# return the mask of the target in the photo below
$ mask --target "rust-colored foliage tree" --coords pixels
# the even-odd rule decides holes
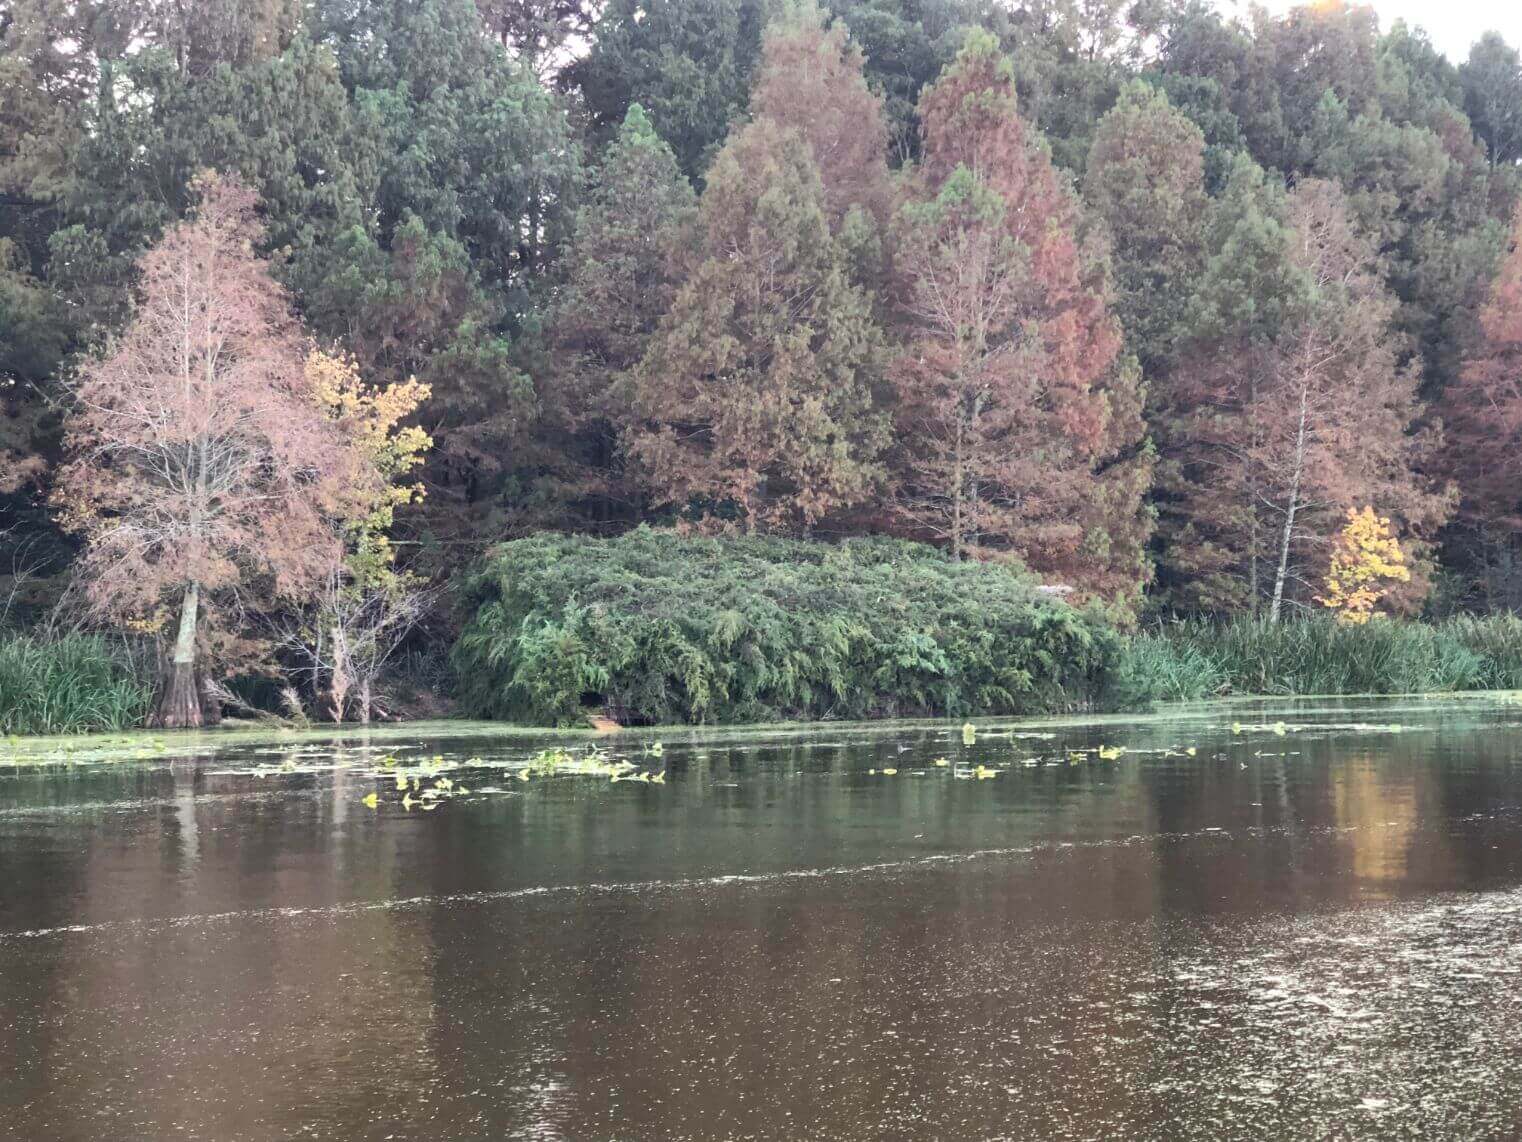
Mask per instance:
[[[1465,360],[1459,381],[1445,392],[1442,409],[1447,440],[1447,467],[1460,489],[1459,516],[1470,525],[1483,523],[1501,532],[1522,532],[1522,212],[1517,212],[1507,249],[1480,317],[1478,342]]]
[[[1451,497],[1427,475],[1435,439],[1417,427],[1421,415],[1414,370],[1401,364],[1400,339],[1391,329],[1397,304],[1379,279],[1373,247],[1351,222],[1345,194],[1333,183],[1304,179],[1290,195],[1283,255],[1298,286],[1290,292],[1297,302],[1270,336],[1253,337],[1240,329],[1196,349],[1173,386],[1186,411],[1174,428],[1186,526],[1175,542],[1199,548],[1177,556],[1199,577],[1201,594],[1216,609],[1262,609],[1276,621],[1291,602],[1307,603],[1344,513],[1352,505],[1373,503],[1390,516],[1418,551],[1446,518]],[[1421,598],[1427,584],[1413,575],[1413,587],[1399,603]]]
[[[848,39],[846,26],[838,20],[826,29],[822,13],[810,2],[797,6],[767,28],[762,57],[751,99],[752,116],[797,132],[808,145],[821,180],[832,229],[838,232],[854,207],[880,226],[887,223],[892,204],[887,160],[888,130],[881,99],[866,86],[862,50]]]
[[[161,630],[177,612],[170,664],[152,722],[169,728],[200,725],[198,643],[229,655],[242,599],[255,592],[264,600],[301,600],[322,583],[342,554],[340,533],[331,522],[373,503],[378,476],[364,453],[320,404],[304,368],[305,346],[288,298],[253,251],[260,237],[254,192],[232,179],[207,174],[198,181],[199,204],[191,217],[173,227],[139,260],[139,299],[131,324],[106,355],[82,369],[66,431],[69,461],[59,476],[57,496],[66,521],[86,539],[76,573],[95,614],[143,630]]]
[[[1094,590],[1140,583],[1141,488],[1146,484],[1135,370],[1117,367],[1121,333],[1109,315],[1097,256],[1080,241],[1077,203],[1054,169],[1044,145],[1017,112],[1012,70],[990,37],[975,36],[920,103],[925,149],[899,217],[898,252],[905,345],[891,372],[898,400],[900,517],[908,531],[945,543],[954,556],[1015,554],[1032,566]],[[1099,475],[1118,467],[1101,496]]]

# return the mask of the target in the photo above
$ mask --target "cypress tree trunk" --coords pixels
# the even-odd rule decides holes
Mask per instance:
[[[197,683],[195,664],[195,640],[199,601],[199,585],[193,581],[186,590],[173,654],[158,702],[150,721],[151,726],[162,728],[199,728],[203,723],[202,703]]]

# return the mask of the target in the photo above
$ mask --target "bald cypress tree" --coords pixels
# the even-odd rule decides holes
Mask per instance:
[[[903,348],[892,369],[898,416],[898,516],[906,531],[944,543],[955,557],[1015,555],[1044,572],[1100,593],[1134,592],[1142,580],[1140,542],[1147,528],[1140,497],[1147,478],[1134,370],[1119,367],[1120,334],[1109,312],[1099,256],[1081,239],[1078,203],[1054,167],[1042,139],[1018,112],[1012,69],[990,37],[972,37],[954,64],[920,100],[924,158],[910,181],[909,201],[900,214],[898,268],[902,281]]]

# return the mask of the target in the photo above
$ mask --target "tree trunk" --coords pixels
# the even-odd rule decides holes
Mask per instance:
[[[193,581],[186,590],[171,662],[150,725],[161,728],[199,728],[203,723],[202,703],[196,676],[195,644],[199,599],[199,585]]]
[[[962,557],[963,525],[963,489],[964,483],[963,460],[963,424],[960,414],[956,425],[953,485],[952,537],[951,554],[953,562],[960,562]]]
[[[1253,450],[1246,460],[1249,516],[1249,557],[1250,561],[1249,578],[1250,610],[1254,620],[1261,614],[1261,592],[1259,580],[1259,553],[1260,549],[1259,520],[1260,505],[1257,482],[1257,470],[1253,459],[1259,444],[1258,435],[1257,378],[1254,372],[1250,379],[1249,402],[1253,438],[1252,443]]]
[[[980,490],[976,466],[968,477],[967,505],[964,514],[965,537],[963,543],[964,549],[968,547],[976,548],[980,538],[979,526]],[[981,393],[974,398],[969,422],[966,452],[973,452],[978,449],[978,439],[977,432],[983,397]]]
[[[1294,465],[1281,542],[1279,559],[1276,571],[1270,614],[1270,622],[1275,624],[1279,621],[1295,520],[1298,508],[1298,495],[1304,466],[1307,429],[1307,393],[1303,388],[1301,397]]]
[[[359,707],[359,719],[362,724],[368,725],[371,720],[372,696],[372,690],[371,679],[367,676],[362,679],[360,686]]]
[[[341,626],[335,622],[332,629],[333,647],[333,665],[329,693],[332,720],[336,723],[343,722],[345,705],[350,684],[350,675],[346,641]]]

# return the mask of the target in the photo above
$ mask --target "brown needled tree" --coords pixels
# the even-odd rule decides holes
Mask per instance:
[[[1176,451],[1185,480],[1181,500],[1188,523],[1177,539],[1179,561],[1191,563],[1215,609],[1262,609],[1275,622],[1294,605],[1308,605],[1347,508],[1370,504],[1391,517],[1419,556],[1412,585],[1396,603],[1420,599],[1426,590],[1422,544],[1447,518],[1451,496],[1429,475],[1435,438],[1421,428],[1414,370],[1400,363],[1401,340],[1391,327],[1397,304],[1378,278],[1372,245],[1353,223],[1345,194],[1333,183],[1306,178],[1290,194],[1282,251],[1292,303],[1279,327],[1263,339],[1248,338],[1242,331],[1203,347],[1175,383],[1176,398],[1187,411],[1177,423]]]
[[[147,632],[174,624],[170,661],[152,725],[191,728],[202,723],[200,646],[207,644],[227,656],[240,590],[255,586],[265,598],[300,600],[323,582],[343,552],[331,520],[364,505],[378,478],[371,463],[320,405],[305,374],[303,337],[286,295],[253,251],[260,236],[254,192],[232,179],[207,174],[198,180],[199,204],[191,218],[172,227],[139,261],[139,300],[131,325],[105,356],[81,370],[67,427],[68,463],[60,474],[57,497],[67,522],[86,539],[77,574],[95,615]]]
[[[900,217],[897,251],[905,347],[891,371],[898,399],[900,518],[909,532],[944,543],[955,558],[1014,554],[1034,567],[1098,591],[1140,581],[1140,542],[1135,542],[1145,470],[1105,487],[1104,511],[1095,516],[1097,474],[1117,456],[1138,447],[1141,435],[1134,369],[1117,369],[1120,333],[1107,311],[1103,279],[1080,239],[1077,202],[1059,177],[1043,144],[1017,112],[1012,69],[991,38],[976,35],[920,102],[925,154]],[[1106,534],[1112,521],[1133,538],[1112,546]],[[1130,388],[1128,393],[1107,393],[1109,384]],[[1131,565],[1117,575],[1116,558]]]
[[[1448,468],[1461,490],[1460,516],[1467,522],[1487,521],[1499,530],[1522,533],[1522,208],[1517,211],[1507,251],[1481,314],[1478,343],[1464,362],[1460,380],[1445,393],[1442,410],[1447,438]]]

